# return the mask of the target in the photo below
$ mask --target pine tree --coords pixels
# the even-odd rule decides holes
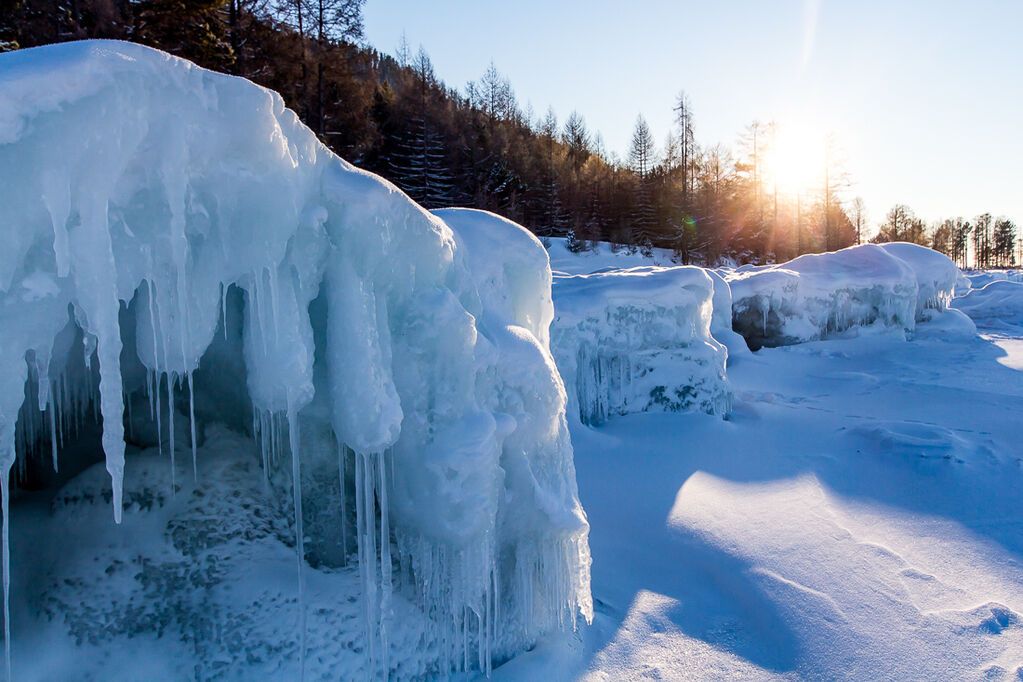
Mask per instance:
[[[631,142],[629,157],[631,167],[637,178],[635,198],[635,208],[633,216],[634,234],[638,244],[645,249],[649,249],[652,244],[656,217],[653,201],[652,173],[655,163],[655,144],[649,126],[641,114],[637,119]]]

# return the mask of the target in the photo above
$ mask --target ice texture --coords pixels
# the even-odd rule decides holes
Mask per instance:
[[[916,322],[926,321],[924,310],[947,311],[962,273],[952,260],[942,253],[921,245],[904,242],[893,242],[880,245],[885,251],[906,263],[914,273],[917,281],[918,291],[916,313]]]
[[[270,489],[286,487],[293,504],[301,613],[306,552],[315,550],[317,533],[303,530],[328,472],[341,493],[339,535],[354,524],[366,634],[366,675],[386,677],[401,668],[394,662],[394,596],[398,586],[431,625],[422,636],[436,656],[432,670],[479,669],[523,649],[549,630],[574,628],[577,617],[592,618],[586,520],[577,496],[562,385],[549,353],[550,271],[543,248],[522,236],[473,259],[471,238],[462,246],[442,219],[423,210],[392,185],[333,156],[273,92],[138,45],[108,41],[87,41],[0,54],[0,287],[0,463],[9,471],[17,456],[16,433],[27,381],[48,418],[74,410],[72,396],[95,389],[116,520],[122,518],[125,424],[139,432],[155,419],[158,448],[173,455],[187,433],[194,478],[204,473],[196,442],[196,396],[213,390],[204,413],[231,416],[248,409]],[[5,588],[7,581],[7,476],[3,476]],[[187,392],[188,429],[172,420]]]
[[[915,327],[919,288],[915,269],[880,246],[869,244],[851,247],[835,252],[804,255],[783,264],[737,270],[727,274],[733,297],[733,328],[744,336],[752,349],[796,343],[823,338],[859,327],[875,325],[911,332]]]
[[[588,425],[597,425],[616,415],[653,410],[675,411],[694,410],[721,415],[728,413],[731,400],[725,373],[727,350],[711,333],[715,285],[706,270],[695,267],[658,267],[650,266],[554,278],[555,319],[552,328],[552,349],[569,392],[569,415]]]

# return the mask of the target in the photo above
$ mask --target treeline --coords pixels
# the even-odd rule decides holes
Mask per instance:
[[[775,136],[772,124],[751,123],[735,147],[700,145],[695,134],[693,108],[685,93],[677,98],[673,131],[658,145],[642,116],[637,121],[628,158],[617,158],[575,111],[561,122],[552,110],[539,115],[519,103],[510,82],[491,65],[478,80],[456,90],[438,80],[425,49],[410,50],[404,39],[393,57],[361,44],[363,0],[0,0],[0,51],[81,38],[119,38],[154,46],[216,70],[237,74],[280,92],[288,105],[340,156],[390,179],[426,207],[462,205],[493,210],[527,226],[540,236],[566,236],[572,248],[584,249],[595,239],[642,249],[661,247],[675,249],[683,262],[713,262],[724,255],[742,261],[785,260],[801,253],[841,248],[860,241],[866,225],[861,201],[845,206],[837,195],[844,186],[840,169],[825,167],[818,188],[789,195],[779,192],[764,169]]]
[[[1023,262],[1023,242],[1013,221],[1004,217],[994,218],[988,213],[981,214],[971,221],[959,217],[940,220],[930,226],[923,220],[917,217],[909,207],[899,204],[890,209],[873,242],[906,241],[928,246],[947,255],[962,267],[991,268],[1013,267]]]

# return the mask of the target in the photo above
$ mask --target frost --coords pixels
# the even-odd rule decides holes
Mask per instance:
[[[272,92],[137,45],[93,40],[0,55],[0,224],[6,247],[0,254],[0,463],[8,471],[29,445],[48,438],[55,454],[69,417],[95,408],[118,522],[124,508],[125,440],[145,441],[169,453],[173,496],[176,449],[188,442],[193,479],[205,476],[200,446],[205,421],[221,421],[257,436],[266,490],[291,497],[299,584],[298,616],[306,623],[305,575],[310,553],[326,556],[325,529],[345,539],[339,563],[348,563],[348,528],[355,532],[366,633],[366,674],[383,678],[401,669],[394,639],[397,596],[419,606],[435,674],[462,668],[489,671],[493,662],[523,650],[548,630],[574,628],[578,615],[591,618],[586,517],[578,501],[565,413],[566,395],[549,352],[550,270],[541,244],[523,239],[474,259],[471,239],[457,240],[444,220],[459,224],[459,214],[432,216],[387,183],[331,155]],[[327,488],[340,495],[332,523],[320,517]],[[7,483],[4,475],[4,585],[8,601]],[[304,668],[306,643],[302,625],[298,659]]]
[[[723,415],[730,409],[730,396],[725,377],[726,350],[711,334],[715,286],[710,274],[697,267],[641,267],[554,278],[556,319],[552,328],[552,348],[569,390],[569,413],[585,424],[600,424],[612,416],[651,410],[679,411],[694,410]]]

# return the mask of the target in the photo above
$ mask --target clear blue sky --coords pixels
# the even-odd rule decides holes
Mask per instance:
[[[392,55],[404,30],[414,51],[422,43],[442,80],[458,88],[481,75],[491,60],[510,78],[520,101],[541,113],[551,104],[562,121],[574,108],[584,115],[591,130],[601,131],[608,149],[624,155],[637,115],[643,113],[660,142],[671,126],[673,99],[681,88],[691,94],[698,142],[732,144],[751,120],[810,120],[815,127],[837,134],[852,183],[850,194],[865,197],[872,223],[878,222],[893,203],[904,202],[926,219],[990,211],[1023,221],[1023,1],[770,1],[701,2],[676,0],[591,0],[488,2],[481,0],[368,0],[365,10],[367,42]]]

